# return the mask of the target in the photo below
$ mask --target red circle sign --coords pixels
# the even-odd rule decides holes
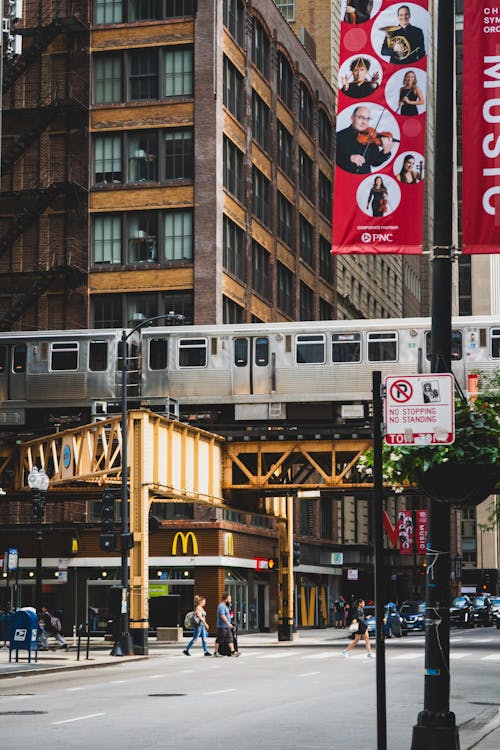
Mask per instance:
[[[408,402],[411,398],[413,394],[413,387],[411,383],[407,380],[400,379],[396,381],[391,385],[390,390],[390,396],[394,402],[402,404]]]

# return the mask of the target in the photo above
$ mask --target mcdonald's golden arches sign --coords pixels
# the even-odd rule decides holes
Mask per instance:
[[[197,557],[198,553],[198,543],[196,537],[192,531],[184,532],[179,531],[175,535],[172,544],[172,555],[177,555],[177,550],[179,539],[181,543],[182,554],[185,555],[188,553],[188,549],[189,543],[191,540],[192,548],[192,555]]]

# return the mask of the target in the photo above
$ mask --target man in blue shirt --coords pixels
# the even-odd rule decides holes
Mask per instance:
[[[214,647],[214,657],[220,657],[219,648],[222,644],[226,645],[229,650],[229,656],[239,656],[239,653],[234,651],[233,626],[231,620],[230,611],[227,602],[230,595],[225,591],[217,608],[217,635]]]

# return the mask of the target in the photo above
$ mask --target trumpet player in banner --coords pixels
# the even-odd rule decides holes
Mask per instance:
[[[410,9],[408,5],[403,5],[398,8],[397,15],[398,25],[383,27],[381,30],[385,32],[385,37],[380,54],[389,58],[389,62],[393,64],[404,65],[416,62],[426,56],[424,35],[422,29],[410,24],[411,16]]]

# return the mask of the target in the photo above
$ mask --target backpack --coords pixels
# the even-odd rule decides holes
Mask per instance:
[[[50,618],[50,622],[53,629],[57,632],[61,632],[62,628],[61,622],[59,618],[51,615]]]
[[[194,628],[195,622],[195,611],[191,611],[186,614],[184,621],[184,628],[186,629],[190,629]]]

